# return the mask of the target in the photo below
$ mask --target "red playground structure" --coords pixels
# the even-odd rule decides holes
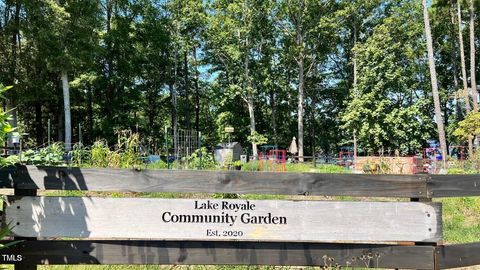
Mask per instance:
[[[286,150],[282,150],[272,149],[265,153],[261,152],[260,151],[259,157],[259,161],[260,171],[286,172]]]

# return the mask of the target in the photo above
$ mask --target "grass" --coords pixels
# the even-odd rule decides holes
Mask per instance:
[[[439,199],[438,201],[442,202],[443,210],[443,217],[444,239],[446,243],[457,243],[480,242],[480,197],[462,197],[458,198],[447,198]]]

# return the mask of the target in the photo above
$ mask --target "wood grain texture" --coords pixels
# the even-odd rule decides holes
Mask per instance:
[[[73,197],[23,197],[16,200],[11,200],[5,211],[7,223],[16,224],[12,231],[16,236],[34,237],[128,238],[141,239],[186,240],[290,241],[347,242],[394,242],[399,241],[436,242],[440,240],[442,235],[441,216],[441,205],[437,203],[403,202],[363,202],[329,201],[245,200],[209,200],[175,199],[119,198]],[[202,204],[217,204],[218,208],[209,210],[199,209]],[[245,210],[231,207],[250,205],[251,209]],[[229,231],[241,232],[242,236],[235,233],[231,235]]]
[[[12,177],[17,188],[48,190],[52,189],[63,190],[121,191],[130,192],[190,192],[254,194],[276,194],[295,195],[299,194],[312,195],[334,195],[380,197],[392,197],[421,198],[426,197],[426,175],[384,175],[350,174],[291,173],[259,172],[225,171],[171,170],[148,170],[140,171],[125,169],[106,169],[21,166]]]
[[[471,266],[476,265],[480,265],[480,243],[476,242],[478,243],[460,244],[441,246],[437,247],[436,252],[437,262],[440,269],[454,268]]]
[[[333,266],[367,267],[417,269],[434,269],[434,246],[409,246],[350,244],[289,243],[243,242],[197,242],[175,241],[70,241],[53,240],[47,241],[24,242],[10,249],[0,251],[3,254],[17,253],[23,255],[25,263],[46,264],[154,264],[207,265],[223,265],[227,264],[244,265],[311,266],[325,266],[325,264]]]
[[[480,174],[473,174],[471,175],[431,175],[427,180],[428,197],[452,197],[475,196],[480,196]]]

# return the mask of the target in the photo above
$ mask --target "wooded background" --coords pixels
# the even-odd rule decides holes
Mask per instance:
[[[84,143],[91,143],[100,136],[113,143],[115,139],[114,130],[131,128],[139,131],[145,143],[159,149],[164,143],[164,126],[202,131],[204,145],[211,145],[226,140],[225,126],[236,127],[231,139],[247,145],[247,136],[262,134],[268,138],[268,143],[287,148],[294,135],[299,139],[299,156],[318,152],[331,153],[343,145],[350,145],[355,132],[360,148],[373,151],[398,149],[402,154],[413,154],[428,145],[426,140],[439,138],[435,121],[427,51],[425,23],[420,0],[208,0],[86,0],[82,1],[66,0],[0,0],[0,83],[15,86],[7,94],[6,108],[15,108],[13,115],[19,131],[28,133],[32,142],[40,145],[46,142],[47,122],[51,121],[53,139],[66,142],[65,131],[72,129],[73,142],[78,141],[78,126],[82,125]],[[433,0],[428,7],[439,97],[439,109],[443,114],[447,143],[461,143],[451,134],[468,111],[477,108],[475,74],[480,70],[475,63],[475,44],[479,44],[478,23],[474,8],[480,1]],[[467,102],[469,92],[474,98]]]

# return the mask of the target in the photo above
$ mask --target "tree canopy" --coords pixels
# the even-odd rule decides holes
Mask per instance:
[[[397,150],[404,154],[415,154],[428,145],[428,140],[438,140],[421,1],[412,0],[208,0],[102,0],[98,1],[50,0],[29,1],[21,0],[2,0],[0,6],[0,83],[14,87],[6,93],[5,109],[14,109],[11,122],[17,129],[30,134],[33,145],[45,144],[48,122],[55,140],[65,141],[66,129],[72,131],[72,142],[78,142],[81,132],[83,142],[92,143],[99,137],[114,143],[116,130],[129,129],[139,132],[141,141],[154,152],[160,152],[163,146],[165,128],[201,131],[204,145],[212,146],[228,139],[224,128],[231,125],[235,130],[230,139],[250,148],[249,153],[255,155],[258,143],[274,144],[287,149],[293,137],[297,137],[304,156],[317,153],[334,154],[341,146],[351,146],[355,135],[359,148],[369,152]],[[466,144],[477,131],[478,113],[466,114],[479,107],[475,79],[480,71],[474,46],[480,44],[479,23],[475,10],[480,10],[480,1],[432,0],[428,8],[441,109],[448,145]],[[65,112],[67,93],[71,117]]]

